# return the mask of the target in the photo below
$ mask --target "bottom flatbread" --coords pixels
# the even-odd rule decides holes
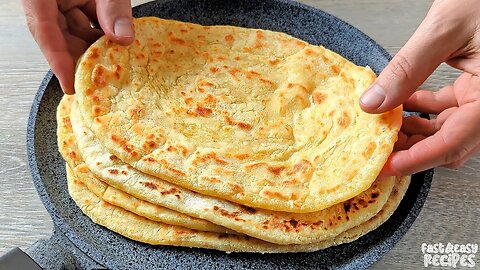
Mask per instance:
[[[280,245],[271,243],[248,236],[194,230],[154,221],[138,215],[100,199],[83,184],[82,179],[75,176],[72,170],[67,165],[67,177],[69,193],[79,207],[92,221],[128,238],[154,245],[164,245],[181,246],[213,249],[229,252],[285,253],[290,252],[310,252],[353,241],[373,230],[389,218],[398,206],[410,183],[410,177],[397,177],[394,188],[383,209],[374,217],[360,225],[350,229],[331,239],[312,244],[298,245]]]

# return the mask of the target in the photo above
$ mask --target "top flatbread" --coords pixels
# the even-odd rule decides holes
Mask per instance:
[[[381,115],[366,114],[358,106],[358,98],[376,77],[370,69],[356,66],[340,56],[322,47],[311,45],[282,33],[228,26],[206,26],[154,18],[142,18],[135,21],[136,39],[132,45],[124,47],[102,38],[92,45],[82,57],[77,68],[75,87],[84,121],[111,153],[139,170],[201,193],[226,199],[254,207],[292,212],[308,212],[317,211],[356,196],[370,187],[392,150],[401,122],[401,107]]]

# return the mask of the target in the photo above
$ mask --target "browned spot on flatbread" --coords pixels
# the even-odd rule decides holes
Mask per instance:
[[[339,74],[339,70],[340,71],[338,67],[339,66],[333,65],[330,67],[333,73],[335,74]]]
[[[195,113],[200,116],[203,117],[207,117],[211,115],[212,113],[212,109],[200,106],[197,106]]]
[[[363,156],[367,159],[369,159],[375,150],[377,146],[375,142],[370,142],[362,153]]]
[[[133,157],[134,157],[138,156],[138,152],[136,152],[134,146],[128,143],[127,142],[126,140],[114,134],[112,134],[110,138],[111,138],[111,141],[122,147],[122,149],[128,153]]]
[[[100,98],[98,96],[94,95],[91,97],[91,101],[92,100],[94,104],[99,104],[100,102]]]
[[[210,71],[213,73],[215,73],[219,71],[220,69],[216,67],[210,67]]]
[[[215,205],[214,207],[213,205],[213,210],[219,214],[225,217],[229,218],[233,218],[237,217],[242,214],[240,211],[229,212],[229,211],[220,207]]]
[[[235,39],[233,35],[230,34],[225,36],[225,41],[229,43],[235,42],[234,41]]]
[[[216,164],[221,165],[227,165],[228,163],[227,161],[220,158],[219,158],[215,152],[210,152],[208,153],[203,155],[199,154],[196,157],[192,162],[193,165],[197,166],[197,165],[205,163],[209,161],[214,161]]]
[[[278,59],[274,59],[272,60],[268,60],[268,63],[271,65],[275,65],[279,63],[281,61]]]
[[[218,178],[211,176],[203,176],[199,177],[200,180],[208,182],[215,184],[215,183],[219,183],[221,182]]]
[[[68,156],[75,160],[76,158],[77,160],[78,155],[75,151],[71,150],[73,151],[68,152]]]
[[[308,48],[306,49],[304,50],[306,51],[304,51],[306,55],[311,56],[316,55],[316,54],[312,49]]]
[[[228,182],[226,183],[230,189],[231,190],[236,193],[238,193],[244,191],[243,187],[239,184],[234,182]]]
[[[312,95],[314,103],[318,105],[319,104],[323,103],[324,102],[326,98],[326,94],[319,92],[314,92]]]
[[[116,64],[115,66],[114,64],[114,76],[118,79],[116,80],[120,79],[120,76],[122,71],[122,67],[120,65]]]
[[[252,125],[248,124],[249,123],[237,122],[236,124],[239,128],[247,130],[251,130],[252,129]]]
[[[174,187],[171,188],[167,190],[164,190],[159,193],[162,195],[164,195],[177,194],[181,192],[176,188]]]
[[[107,208],[113,207],[111,204],[105,201],[101,201],[101,206]]]
[[[95,47],[93,48],[90,50],[89,49],[88,57],[92,59],[96,59],[99,58],[100,54],[99,53],[99,49]]]
[[[262,82],[271,86],[273,87],[277,86],[275,85],[277,84],[272,81],[267,79],[262,78],[258,79]]]
[[[67,130],[71,130],[72,128],[70,116],[69,118],[68,116],[63,118],[64,126]]]
[[[269,171],[273,173],[273,174],[278,176],[286,167],[282,165],[278,165],[280,166],[269,166],[267,167]]]
[[[207,94],[203,99],[204,104],[209,106],[211,107],[215,107],[216,105],[217,100],[214,95],[210,94]]]
[[[337,120],[338,125],[343,128],[346,128],[350,123],[350,118],[348,114],[349,113],[343,112],[342,113],[342,114]]]
[[[313,172],[313,167],[311,163],[308,160],[302,159],[294,165],[292,169],[291,169],[287,172],[286,173],[287,176],[291,176],[296,174],[307,175]]]
[[[198,82],[198,86],[214,86],[214,84],[210,82],[205,80],[202,80]]]
[[[293,228],[296,228],[299,224],[300,223],[296,220],[292,219],[290,221],[289,219],[290,226],[291,224]]]
[[[191,104],[193,100],[193,98],[191,97],[187,97],[183,99],[185,100],[184,101],[186,105],[191,105]]]
[[[301,84],[297,83],[288,83],[287,86],[287,88],[292,89],[290,88],[296,87],[300,88],[303,92],[308,93],[309,93],[309,91],[307,87]]]
[[[281,193],[276,191],[265,190],[263,191],[264,195],[265,195],[272,198],[278,198],[283,200],[287,200],[291,199],[290,197]]]
[[[151,182],[142,182],[141,180],[140,184],[144,185],[144,186],[153,190],[159,189],[158,188],[158,187],[155,183]]]
[[[234,157],[240,160],[244,160],[250,157],[251,155],[247,153],[242,153],[244,154],[235,154]]]
[[[180,45],[185,45],[188,43],[185,40],[175,36],[172,32],[169,32],[168,35],[168,40],[173,43]]]
[[[239,81],[239,79],[236,74],[241,72],[241,70],[237,68],[232,68],[228,70],[228,73],[237,81]]]
[[[147,157],[142,159],[144,160],[142,161],[151,162],[157,162],[155,161],[157,160],[152,157]]]
[[[151,162],[155,162],[159,164],[164,168],[174,174],[178,176],[185,176],[185,174],[184,172],[180,170],[175,168],[173,164],[167,161],[166,159],[156,160],[152,158],[154,160]]]
[[[243,205],[240,205],[240,207],[243,211],[244,210],[245,213],[250,214],[254,214],[256,213],[256,209]]]
[[[147,140],[142,144],[142,148],[146,150],[152,149],[158,145],[153,141],[149,140]]]
[[[348,213],[350,210],[351,206],[349,202],[346,202],[343,204],[345,213]]]

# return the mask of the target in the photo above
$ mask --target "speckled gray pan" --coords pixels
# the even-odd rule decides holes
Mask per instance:
[[[256,254],[228,254],[211,250],[147,245],[127,239],[91,222],[76,206],[69,196],[67,190],[64,162],[57,151],[55,109],[62,95],[58,82],[49,72],[40,87],[32,107],[28,129],[28,154],[33,180],[43,203],[53,219],[57,232],[65,236],[64,241],[74,244],[65,245],[69,249],[78,249],[70,259],[77,263],[86,267],[93,265],[116,269],[263,269],[360,269],[371,265],[392,248],[406,232],[413,223],[425,201],[432,180],[433,170],[414,175],[407,193],[399,208],[385,224],[355,242],[312,253],[266,255]],[[164,0],[145,4],[134,9],[134,16],[155,16],[199,23],[206,25],[225,24],[267,29],[285,32],[313,44],[320,44],[339,53],[359,65],[369,65],[377,74],[388,63],[389,55],[379,45],[355,28],[332,16],[316,9],[298,3],[281,0],[248,0],[244,1],[222,0]],[[86,258],[93,261],[79,263]]]

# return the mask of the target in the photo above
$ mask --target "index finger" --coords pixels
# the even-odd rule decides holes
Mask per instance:
[[[57,77],[64,92],[70,94],[74,94],[74,69],[75,65],[74,60],[68,49],[64,35],[59,22],[60,16],[58,10],[56,1],[34,1],[22,0],[29,28],[33,36],[50,66],[53,72]]]
[[[370,113],[381,113],[392,109],[406,101],[439,65],[450,57],[459,48],[463,46],[465,42],[471,35],[470,31],[472,27],[466,27],[462,24],[460,19],[465,17],[464,7],[457,9],[457,4],[453,1],[443,1],[443,4],[439,2],[434,3],[427,15],[418,28],[407,42],[393,58],[372,85],[362,96],[360,100],[360,105],[363,110]]]

